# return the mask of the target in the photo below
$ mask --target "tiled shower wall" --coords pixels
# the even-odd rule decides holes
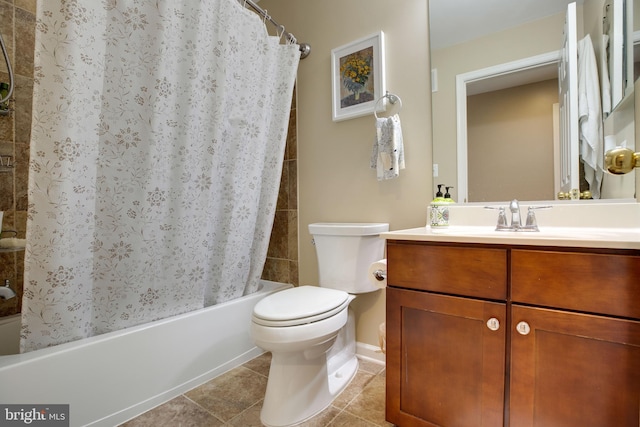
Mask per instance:
[[[0,167],[0,210],[4,212],[1,237],[14,237],[13,233],[5,230],[17,231],[17,238],[24,238],[26,227],[28,165],[33,83],[33,62],[36,0],[0,0],[0,31],[5,42],[15,76],[15,91],[10,105],[13,110],[9,116],[0,116],[0,157],[12,156],[14,167],[8,170]],[[18,252],[0,252],[0,284],[4,284],[5,280],[9,280],[12,288],[18,292],[18,297],[6,301],[0,300],[0,317],[20,312],[24,263],[24,251]],[[4,62],[4,58],[0,56],[0,81],[8,83],[8,76]]]
[[[15,90],[11,106],[13,110],[9,116],[0,116],[0,156],[12,156],[15,167],[8,171],[0,171],[0,210],[5,212],[1,230],[16,230],[18,238],[24,238],[26,229],[28,168],[33,82],[33,64],[36,0],[0,0],[0,31],[7,47],[15,76]],[[296,107],[294,94],[280,191],[268,255],[262,278],[298,285],[297,222],[297,174]],[[0,300],[0,317],[20,313],[23,280],[24,256],[23,252],[0,252],[0,286],[8,279],[13,289],[18,292],[18,297],[6,301]],[[8,82],[4,60],[0,55],[0,81]],[[4,232],[0,237],[12,237],[14,233]]]
[[[289,123],[284,163],[275,218],[267,258],[263,272],[263,279],[298,285],[298,213],[297,190],[297,144],[296,95],[294,91]]]

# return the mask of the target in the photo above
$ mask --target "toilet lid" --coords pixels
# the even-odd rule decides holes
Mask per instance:
[[[268,326],[291,326],[309,323],[327,318],[347,307],[350,301],[349,294],[344,291],[313,286],[300,286],[271,294],[258,302],[253,311],[253,318],[256,323]]]

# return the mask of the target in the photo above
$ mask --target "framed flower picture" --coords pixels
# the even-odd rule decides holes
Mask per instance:
[[[381,31],[367,37],[352,42],[346,45],[333,49],[331,57],[332,69],[332,87],[333,91],[332,102],[333,121],[340,121],[374,113],[374,109],[377,101],[385,92],[384,53],[384,35]],[[378,111],[385,111],[384,102],[378,106]]]

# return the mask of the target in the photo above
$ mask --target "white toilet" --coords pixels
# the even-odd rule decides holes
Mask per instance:
[[[356,294],[376,291],[380,288],[369,280],[368,271],[370,264],[384,257],[384,240],[377,235],[388,230],[388,223],[318,223],[309,225],[309,231],[313,235],[318,262],[320,287],[312,286],[302,286],[281,291],[266,297],[257,303],[253,312],[251,330],[253,340],[260,347],[273,353],[266,392],[261,414],[261,422],[268,427],[292,426],[308,419],[329,406],[333,400],[350,382],[357,370],[354,315],[348,307]]]

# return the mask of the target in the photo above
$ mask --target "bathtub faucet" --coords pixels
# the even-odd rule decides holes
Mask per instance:
[[[16,297],[16,293],[14,291],[10,286],[10,284],[9,279],[6,279],[5,282],[4,286],[0,286],[0,298],[1,300],[5,300],[10,299]]]

